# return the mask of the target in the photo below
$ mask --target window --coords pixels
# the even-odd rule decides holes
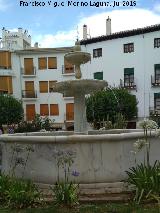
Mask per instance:
[[[48,116],[49,115],[49,111],[48,104],[40,104],[40,115],[43,116]]]
[[[160,64],[155,64],[155,83],[160,83]]]
[[[134,68],[125,68],[124,71],[124,87],[130,87],[134,86]]]
[[[68,61],[64,59],[64,69],[63,73],[74,73],[74,65],[70,64],[72,63],[66,62]]]
[[[129,44],[124,44],[124,53],[129,53],[134,52],[134,43],[127,43]]]
[[[34,58],[24,58],[24,74],[27,75],[33,75],[34,73],[33,59]]]
[[[154,48],[159,48],[160,46],[160,38],[155,38],[154,41]]]
[[[35,108],[35,104],[27,104],[26,107],[26,119],[27,121],[31,121],[35,118],[36,112]]]
[[[25,89],[22,94],[22,97],[27,98],[35,98],[36,96],[34,89],[34,81],[25,81]]]
[[[101,80],[103,80],[103,72],[98,72],[94,73],[94,79]]]
[[[59,109],[58,104],[50,104],[50,115],[53,116],[58,116],[59,114]]]
[[[45,57],[40,57],[42,58],[38,58],[38,62],[39,70],[42,70],[47,69],[47,58]]]
[[[52,92],[52,89],[54,85],[57,81],[49,81],[49,92]]]
[[[66,119],[67,121],[72,120],[74,120],[74,104],[72,103],[67,103],[66,106]]]
[[[8,76],[0,76],[0,93],[13,94],[12,77]]]
[[[8,51],[0,51],[0,69],[10,69],[11,67],[11,53]]]
[[[55,57],[47,57],[49,58],[45,57],[40,57],[39,59],[38,57],[38,62],[39,70],[52,69],[57,69],[57,58]]]
[[[57,69],[57,58],[55,57],[48,57],[48,69]]]
[[[93,49],[93,58],[100,57],[102,57],[102,48],[97,48],[99,49]]]
[[[48,93],[48,81],[40,81],[39,83],[39,87],[40,93]]]
[[[156,110],[160,110],[160,93],[154,93],[154,106]]]

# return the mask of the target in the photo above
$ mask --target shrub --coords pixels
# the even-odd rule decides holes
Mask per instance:
[[[135,96],[129,93],[126,89],[116,88],[112,88],[112,90],[104,90],[96,92],[88,97],[87,99],[86,97],[86,104],[87,108],[86,111],[87,117],[87,121],[93,124],[95,128],[99,128],[99,123],[108,120],[112,122],[112,124],[116,124],[115,123],[117,112],[120,112],[125,119],[129,121],[130,120],[134,119],[137,115],[137,101]]]
[[[55,201],[57,204],[61,204],[68,205],[68,206],[73,205],[78,203],[78,187],[77,187],[78,185],[71,182],[70,183],[66,182],[68,183],[62,182],[58,182],[55,184],[55,188],[54,186],[53,191],[55,195]]]
[[[35,202],[39,201],[40,196],[40,192],[38,190],[37,186],[34,184],[29,180],[23,180],[15,179],[11,179],[10,185],[8,190],[7,191],[7,202],[9,207],[14,208],[25,208],[31,206],[32,206],[36,203]]]
[[[53,188],[52,189],[54,193],[55,197],[55,200],[56,204],[61,204],[65,205],[72,206],[78,203],[78,184],[74,184],[73,182],[69,180],[71,174],[72,174],[72,176],[76,177],[79,176],[79,172],[75,171],[74,171],[71,173],[70,174],[70,168],[74,162],[75,154],[76,153],[71,150],[65,151],[59,151],[53,155],[55,156],[57,162],[58,172],[58,178],[57,182]],[[59,169],[63,169],[64,173],[63,172],[64,176],[62,181],[59,180]]]
[[[37,114],[34,119],[33,121],[23,121],[19,123],[17,128],[15,130],[16,133],[31,132],[36,132],[41,130],[42,129],[48,130],[47,131],[51,129],[52,123],[55,121],[53,121],[47,117],[43,118],[38,114]]]
[[[153,166],[149,165],[140,164],[135,167],[130,168],[128,172],[127,170],[126,172],[128,176],[127,182],[135,187],[136,191],[136,194],[134,200],[138,203],[139,203],[145,198],[154,198],[154,196],[160,195],[160,163],[156,161]]]
[[[0,175],[0,200],[1,202],[5,202],[7,197],[7,191],[9,190],[10,182],[10,178],[6,175],[2,175],[4,174]]]
[[[14,124],[18,123],[22,120],[23,116],[23,109],[21,101],[20,101],[9,95],[6,95],[0,94],[0,126],[2,126],[4,124]]]

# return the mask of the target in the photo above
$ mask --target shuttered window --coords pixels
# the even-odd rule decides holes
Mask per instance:
[[[74,65],[70,64],[72,63],[66,62],[68,61],[64,59],[64,73],[74,73]]]
[[[48,57],[48,69],[57,69],[57,58],[55,57]]]
[[[59,115],[59,109],[58,104],[50,104],[50,114],[51,116],[55,116]]]
[[[27,75],[33,75],[34,73],[33,59],[34,58],[24,58],[24,74]]]
[[[47,58],[45,57],[40,57],[42,58],[38,58],[38,62],[39,70],[42,70],[47,69]]]
[[[0,69],[10,69],[11,67],[11,53],[8,51],[0,51]]]
[[[66,120],[74,120],[74,104],[72,103],[67,103],[66,106]]]
[[[39,83],[39,87],[40,93],[48,93],[48,81],[40,81]]]
[[[3,93],[13,94],[12,78],[13,77],[7,76],[0,76],[0,92]]]
[[[48,104],[40,104],[40,115],[43,116],[48,116],[49,115],[49,111]]]
[[[54,85],[57,81],[49,81],[49,92],[52,92],[52,89]]]
[[[101,80],[103,80],[103,72],[98,72],[94,73],[94,79]]]
[[[27,121],[31,121],[35,118],[36,112],[35,108],[35,104],[27,104],[26,107],[26,119]]]

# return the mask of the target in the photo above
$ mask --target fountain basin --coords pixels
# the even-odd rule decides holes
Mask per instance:
[[[2,146],[2,172],[9,174],[10,169],[14,164],[15,158],[20,157],[26,159],[27,154],[25,147],[29,145],[33,146],[34,152],[30,153],[29,159],[26,166],[25,177],[39,183],[55,183],[57,180],[57,176],[58,170],[54,156],[54,150],[71,150],[77,153],[71,171],[76,170],[81,173],[78,178],[72,177],[74,181],[85,184],[89,183],[93,184],[98,183],[112,183],[125,180],[127,176],[125,172],[126,170],[135,165],[135,156],[131,152],[133,149],[133,143],[138,139],[143,138],[143,132],[134,131],[126,133],[93,135],[67,135],[63,134],[58,136],[50,133],[41,133],[35,136],[34,133],[27,133],[31,136],[26,136],[26,133],[23,134],[5,135],[0,136],[0,142]],[[159,150],[160,148],[159,138],[156,138],[154,132],[150,138],[151,142],[151,154],[150,152],[151,164],[156,160],[160,160]],[[18,144],[24,149],[13,157],[13,149],[16,144]],[[144,158],[144,152],[137,152],[136,158],[138,163],[143,162]],[[16,166],[15,175],[21,177],[23,170],[23,166]],[[64,171],[60,169],[60,177],[64,177]]]
[[[90,94],[94,92],[102,89],[108,85],[106,81],[100,80],[84,79],[81,79],[77,80],[71,80],[60,82],[55,83],[54,87],[52,89],[53,92],[57,92],[65,94],[67,96],[73,96],[73,97],[78,94],[81,95],[81,94],[85,95],[86,94]]]
[[[75,51],[73,52],[72,52],[65,54],[65,59],[70,63],[74,65],[78,65],[87,63],[91,58],[91,54],[89,53],[84,52],[80,51]]]

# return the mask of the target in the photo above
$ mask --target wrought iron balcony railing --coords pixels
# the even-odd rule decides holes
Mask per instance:
[[[29,77],[30,76],[35,76],[36,74],[36,67],[32,67],[32,69],[28,70],[22,67],[21,66],[21,71],[22,75]]]
[[[36,91],[28,90],[22,90],[22,98],[37,98],[37,92]]]
[[[123,88],[130,89],[131,90],[135,90],[137,87],[135,81],[135,80],[130,82],[122,81],[124,80],[120,79],[120,87]]]
[[[149,110],[150,116],[160,116],[160,108],[158,108],[150,107]]]
[[[151,84],[153,87],[160,86],[160,76],[155,76],[157,75],[153,76],[151,74]]]

